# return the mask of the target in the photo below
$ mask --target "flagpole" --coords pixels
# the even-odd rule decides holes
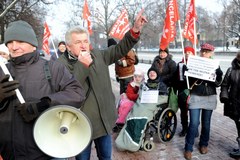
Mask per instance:
[[[196,50],[197,50],[196,47],[197,40],[196,29],[196,18],[195,17],[193,18],[194,22],[194,43],[195,55],[197,55]]]
[[[50,37],[51,42],[53,46],[56,57],[59,58],[58,54],[57,53],[56,48],[53,41],[52,37]]]
[[[181,42],[182,47],[182,51],[184,60],[184,64],[186,65],[186,60],[184,52],[184,46],[183,42],[182,31],[181,27],[180,20],[178,20],[179,29]],[[189,80],[187,75],[186,77],[186,81],[188,90],[190,88],[189,85]]]
[[[13,79],[9,71],[3,61],[0,61],[0,65],[5,75],[7,74],[11,77],[9,77],[9,81],[13,81]],[[25,103],[25,101],[22,95],[19,90],[20,89],[15,89],[16,95],[19,100],[21,104]]]

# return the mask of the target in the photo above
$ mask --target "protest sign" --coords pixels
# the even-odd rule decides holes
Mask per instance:
[[[158,90],[150,90],[146,91],[142,91],[141,98],[140,104],[141,103],[157,103],[158,101]]]
[[[188,71],[185,72],[185,76],[193,77],[196,78],[204,80],[212,81],[214,82],[216,78],[215,70],[217,69],[219,65],[219,61],[217,60],[212,59],[203,57],[195,56],[189,56],[187,65]]]

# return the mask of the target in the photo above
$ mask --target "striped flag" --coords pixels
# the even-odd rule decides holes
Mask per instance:
[[[197,44],[197,37],[196,30],[194,26],[195,26],[194,24],[197,18],[195,6],[195,1],[193,0],[191,0],[188,10],[187,15],[186,13],[186,18],[183,31],[183,37],[187,39],[193,44],[195,44],[195,39]]]
[[[48,40],[51,35],[49,28],[46,22],[44,24],[44,29],[43,44],[42,49],[45,53],[50,54],[50,52]]]
[[[92,29],[92,24],[90,19],[90,15],[91,15],[88,7],[87,0],[84,0],[83,16],[83,20],[84,18],[87,22],[87,25],[90,36],[93,32]]]
[[[127,10],[125,8],[121,13],[120,15],[112,27],[110,32],[109,35],[110,36],[121,40],[124,36],[126,32],[130,29],[129,23]]]

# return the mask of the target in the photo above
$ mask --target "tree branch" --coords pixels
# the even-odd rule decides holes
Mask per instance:
[[[0,17],[0,19],[4,17],[9,10],[18,2],[18,0],[14,0],[1,14]]]

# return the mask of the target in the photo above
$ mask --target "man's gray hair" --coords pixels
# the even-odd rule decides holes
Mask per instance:
[[[68,45],[72,43],[71,41],[72,39],[71,40],[71,36],[73,33],[80,34],[87,34],[88,40],[90,44],[90,38],[88,30],[80,26],[76,26],[72,28],[71,28],[66,32],[65,37],[65,41],[67,45],[68,43]]]

